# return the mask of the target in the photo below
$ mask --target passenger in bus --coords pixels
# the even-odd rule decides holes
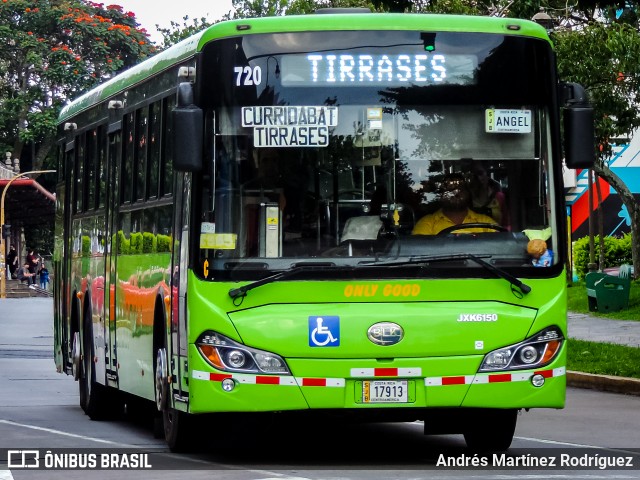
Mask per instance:
[[[490,177],[486,164],[482,162],[474,161],[472,168],[472,174],[470,185],[471,196],[472,200],[471,207],[475,212],[487,215],[493,218],[496,223],[506,228],[509,228],[509,219],[505,196],[499,183]]]
[[[469,208],[471,203],[471,193],[463,175],[458,173],[446,175],[439,188],[440,198],[440,208],[436,211],[421,218],[416,224],[412,232],[415,235],[435,235],[448,227],[471,223],[479,223],[495,225],[496,221],[489,216],[475,212]],[[496,230],[492,228],[477,227],[455,230],[459,233],[470,233],[495,232]]]

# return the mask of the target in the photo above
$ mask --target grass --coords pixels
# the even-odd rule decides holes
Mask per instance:
[[[626,377],[640,378],[640,348],[627,346],[570,339],[568,341],[568,351],[567,370],[596,374]]]
[[[583,372],[587,373],[625,377],[640,378],[640,348],[628,346],[586,341],[574,339],[568,339],[568,353],[567,366],[568,370]],[[585,282],[581,281],[568,284],[568,311],[583,313],[607,319],[640,321],[640,281],[631,281],[629,307],[621,311],[609,313],[589,312]]]
[[[598,317],[622,320],[631,320],[640,321],[640,281],[632,281],[630,291],[629,307],[620,311],[611,313],[590,312],[588,308],[588,304],[586,288],[584,281],[569,283],[568,294],[568,310],[574,312],[594,315]]]

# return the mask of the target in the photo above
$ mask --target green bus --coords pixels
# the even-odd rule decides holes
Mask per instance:
[[[92,420],[109,416],[123,397],[144,399],[160,421],[169,446],[174,452],[190,447],[194,422],[246,413],[341,415],[365,421],[423,421],[425,434],[462,433],[469,448],[507,449],[511,444],[519,410],[538,407],[562,408],[565,404],[567,235],[561,168],[587,168],[594,159],[593,112],[580,85],[559,82],[552,45],[544,28],[534,23],[510,18],[374,13],[329,8],[312,15],[246,19],[218,23],[118,75],[68,104],[60,114],[55,269],[55,359],[57,370],[78,380],[81,406]]]

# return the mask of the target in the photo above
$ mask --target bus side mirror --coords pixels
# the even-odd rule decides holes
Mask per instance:
[[[183,82],[178,85],[177,101],[177,105],[172,112],[173,119],[174,139],[173,166],[176,171],[198,172],[202,169],[203,157],[203,111],[193,103],[193,87],[191,83],[187,82]]]
[[[581,168],[592,168],[595,162],[594,117],[593,109],[587,100],[585,91],[581,85],[573,83],[562,84],[562,95],[565,101],[565,106],[563,114],[564,126],[565,162],[568,168],[576,169]]]

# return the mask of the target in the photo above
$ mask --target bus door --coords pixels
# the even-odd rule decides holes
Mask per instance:
[[[189,242],[191,187],[192,174],[176,174],[174,181],[174,214],[172,248],[172,268],[171,289],[172,293],[171,306],[172,313],[171,318],[171,335],[167,354],[171,360],[169,364],[175,366],[175,370],[169,373],[179,380],[172,383],[174,391],[170,393],[174,400],[180,399],[186,403],[188,396],[186,389],[187,383],[183,377],[189,374],[180,370],[188,356],[186,302],[187,277]]]
[[[71,139],[65,144],[64,159],[64,170],[67,174],[63,184],[58,186],[56,199],[63,211],[61,239],[61,255],[59,263],[56,267],[60,270],[55,272],[56,276],[55,281],[59,287],[60,292],[58,294],[62,313],[60,320],[61,330],[60,334],[62,353],[66,367],[71,368],[73,364],[73,339],[71,335],[73,328],[71,324],[71,287],[72,283],[71,274],[71,241],[72,196],[74,179],[75,149],[75,140]],[[79,325],[77,325],[75,331],[79,331]],[[71,362],[67,363],[70,358]]]
[[[107,167],[106,214],[107,229],[105,259],[105,297],[104,301],[105,317],[108,321],[105,336],[105,341],[108,346],[106,357],[106,367],[107,385],[118,387],[116,337],[117,307],[116,299],[117,291],[117,281],[116,270],[118,249],[117,248],[117,217],[119,197],[119,184],[118,177],[122,152],[122,136],[121,129],[122,121],[120,120],[109,125],[108,134]]]

